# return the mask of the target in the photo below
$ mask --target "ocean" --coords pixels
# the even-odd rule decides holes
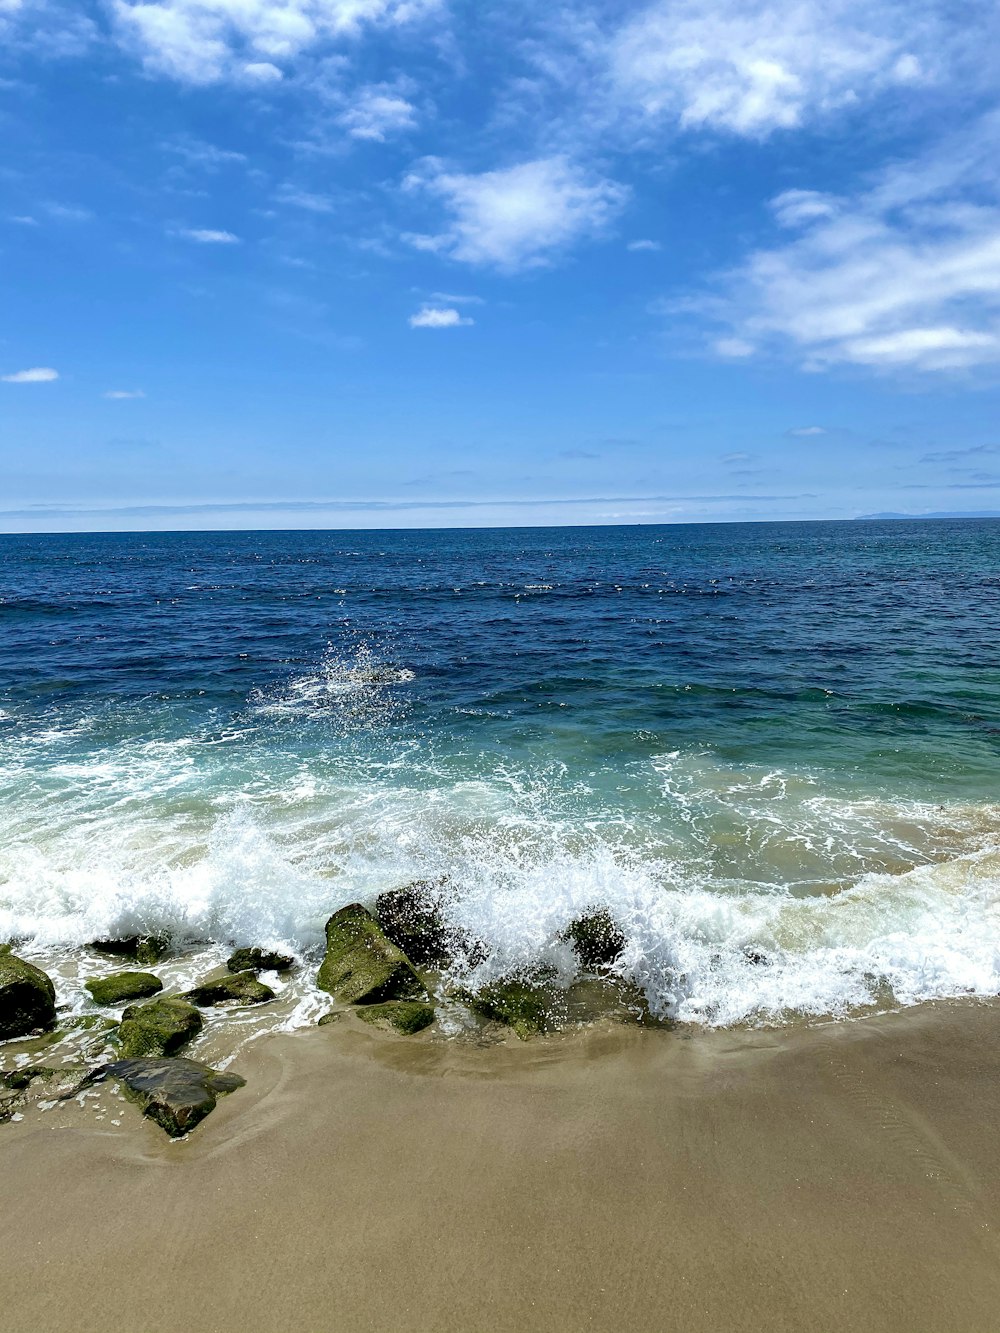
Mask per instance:
[[[561,932],[584,909],[607,906],[628,937],[616,970],[643,992],[651,1014],[700,1025],[772,1024],[905,1006],[933,997],[1000,993],[1000,521],[805,523],[484,530],[2,536],[0,541],[0,937],[51,972],[68,1010],[88,1008],[79,980],[102,969],[85,944],[106,935],[170,934],[169,984],[197,979],[240,944],[287,946],[302,962],[269,1011],[232,1021],[293,1027],[314,1023],[329,1003],[311,984],[325,920],[337,907],[419,879],[447,876],[446,915],[487,946],[463,986],[545,962],[567,986],[576,968]],[[457,1009],[442,1031],[463,1030]]]

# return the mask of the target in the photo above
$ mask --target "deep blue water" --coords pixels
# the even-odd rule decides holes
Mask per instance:
[[[265,937],[308,950],[330,908],[423,873],[452,875],[455,916],[489,939],[495,968],[550,956],[558,929],[582,906],[608,902],[630,933],[624,965],[660,1008],[715,1022],[852,1008],[891,987],[898,1001],[1000,987],[1000,892],[995,851],[1000,797],[1000,520],[341,533],[321,532],[0,537],[0,805],[8,834],[0,847],[0,934],[28,935],[43,952],[134,924],[219,941]],[[771,967],[748,967],[744,947],[766,950]]]

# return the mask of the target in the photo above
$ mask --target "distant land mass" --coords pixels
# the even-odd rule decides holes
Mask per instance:
[[[945,511],[915,514],[892,512],[882,512],[858,516],[855,521],[900,520],[969,519],[1000,518],[1000,511]]]

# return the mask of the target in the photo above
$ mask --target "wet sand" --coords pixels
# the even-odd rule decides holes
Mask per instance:
[[[446,1333],[561,1330],[805,1333],[840,1329],[918,1333],[992,1333],[1000,1324],[1000,1003],[933,1004],[902,1014],[779,1032],[696,1034],[612,1030],[485,1048],[374,1033],[350,1018],[322,1030],[258,1041],[233,1066],[248,1079],[188,1140],[176,1143],[105,1092],[118,1128],[73,1104],[0,1128],[0,1328],[41,1330],[129,1328],[133,1333],[268,1333],[405,1329]]]

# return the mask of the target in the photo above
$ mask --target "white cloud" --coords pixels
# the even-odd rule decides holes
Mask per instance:
[[[732,359],[742,359],[752,356],[756,349],[753,344],[744,339],[734,337],[717,339],[714,344],[715,351],[721,356]]]
[[[923,62],[910,47],[914,41],[928,44],[920,14],[910,5],[884,0],[742,0],[657,0],[613,35],[607,50],[611,87],[619,102],[652,119],[667,118],[689,129],[710,128],[759,138],[889,86],[916,82],[925,77]]]
[[[144,390],[108,390],[103,395],[104,398],[112,400],[124,400],[141,399],[145,397]]]
[[[134,49],[149,69],[190,83],[204,84],[230,78],[266,83],[282,78],[281,61],[288,61],[322,41],[353,36],[366,25],[390,26],[408,23],[440,8],[440,0],[201,0],[114,0],[113,9],[121,42]]]
[[[430,298],[435,302],[447,305],[461,305],[466,304],[481,305],[485,304],[483,298],[474,295],[433,292]]]
[[[178,234],[184,238],[202,244],[237,244],[241,241],[237,235],[225,230],[203,229],[181,229]]]
[[[553,254],[582,239],[599,235],[613,221],[629,196],[626,188],[611,180],[590,177],[564,157],[554,156],[479,174],[450,173],[436,159],[430,159],[404,183],[409,190],[422,190],[443,200],[452,217],[445,231],[433,235],[408,234],[405,238],[417,248],[446,254],[464,263],[491,265],[508,271],[536,267],[549,262]]]
[[[659,252],[662,248],[660,243],[651,239],[639,239],[631,241],[627,245],[627,250],[631,252]]]
[[[463,317],[457,309],[423,306],[421,310],[409,317],[409,325],[414,328],[432,328],[437,329],[472,325],[475,321],[469,317]]]
[[[343,126],[351,137],[361,140],[383,142],[392,134],[411,129],[416,126],[416,108],[399,91],[386,84],[364,86],[355,94],[353,102],[338,118],[338,123]]]
[[[11,223],[23,226],[36,227],[39,225],[37,221],[34,217],[27,215],[11,215],[6,219]]]
[[[809,426],[790,429],[787,433],[790,437],[803,438],[816,437],[825,435],[827,432],[825,428],[813,425]]]
[[[48,367],[35,367],[7,374],[0,377],[3,382],[15,384],[30,383],[43,383],[58,380],[59,376],[55,369]]]
[[[300,208],[306,211],[321,214],[329,214],[335,211],[335,205],[331,200],[323,196],[289,186],[284,186],[279,189],[276,199],[278,203]]]
[[[942,145],[933,155],[889,168],[853,197],[830,197],[799,192],[790,207],[788,193],[774,201],[779,223],[797,226],[797,234],[783,244],[752,253],[727,283],[726,322],[731,326],[723,343],[738,341],[772,352],[791,351],[812,371],[841,363],[887,370],[951,371],[1000,364],[1000,175],[995,150],[1000,123],[998,112]]]

